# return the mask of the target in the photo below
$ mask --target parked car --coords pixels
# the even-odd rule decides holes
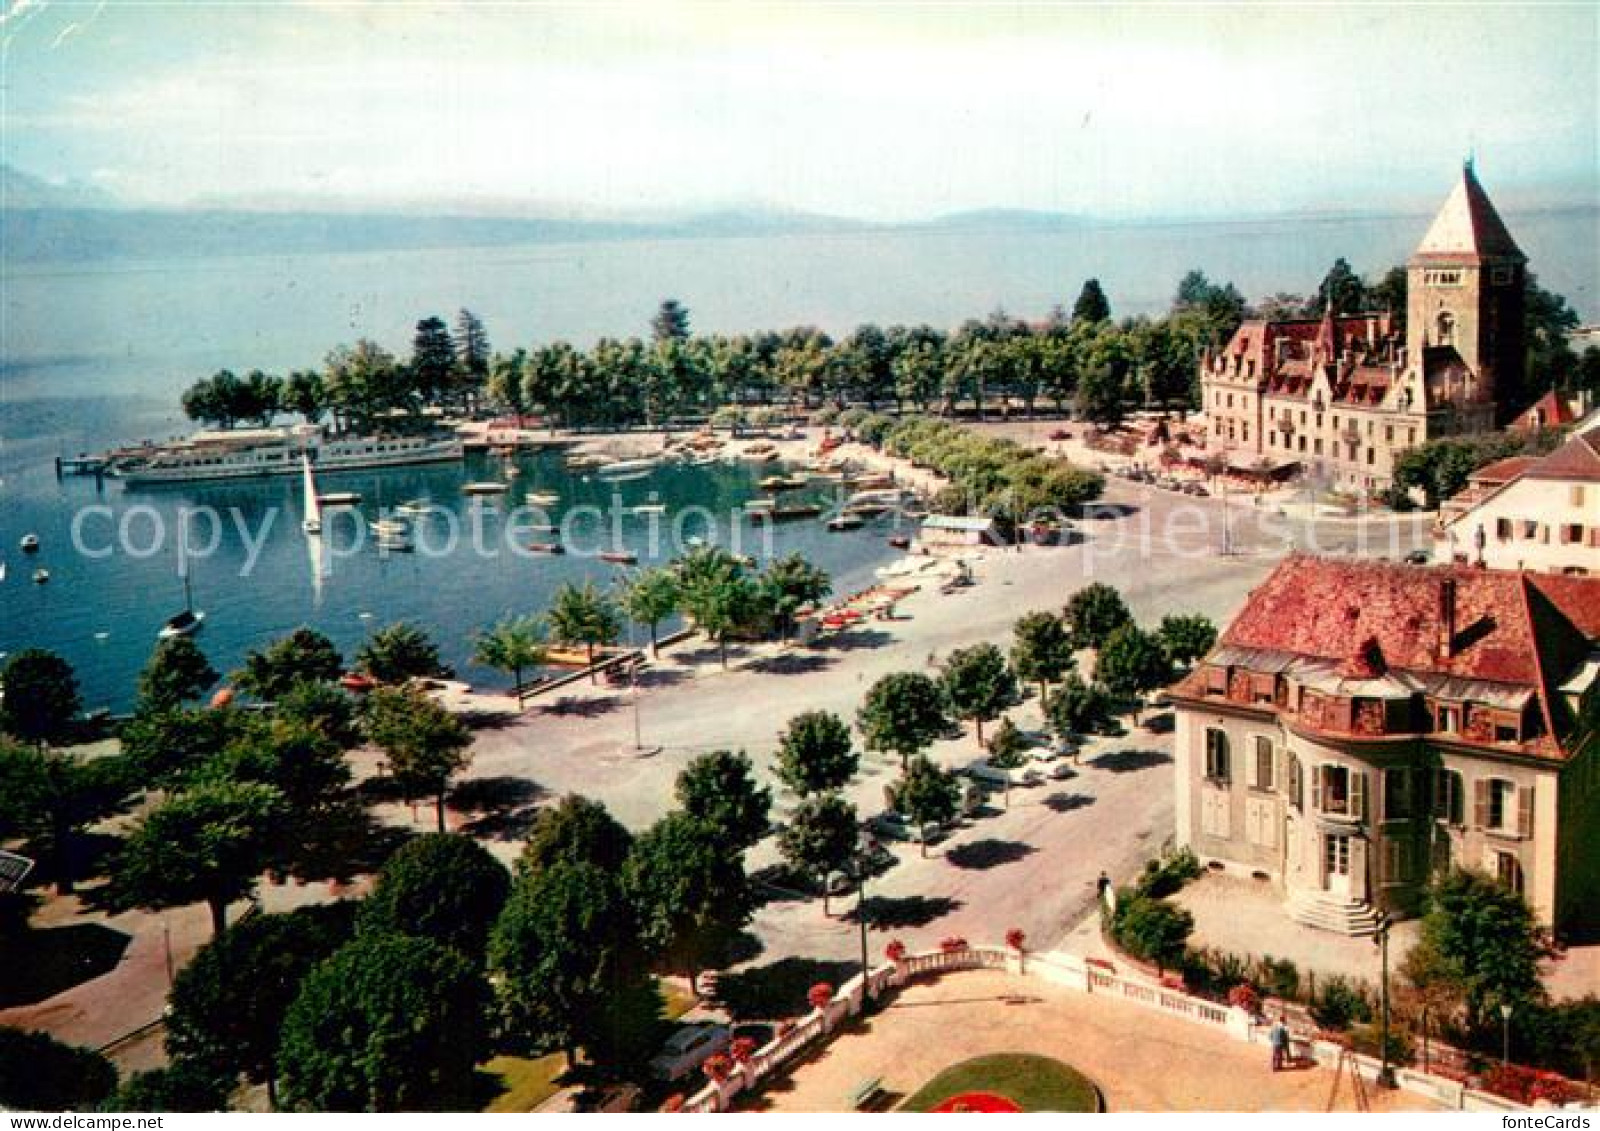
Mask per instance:
[[[966,774],[974,780],[1003,787],[1010,786],[1029,786],[1037,784],[1044,780],[1040,771],[1031,765],[1008,769],[995,766],[984,758],[969,764],[966,768]]]
[[[1062,428],[1053,429],[1049,434],[1050,441],[1062,441],[1069,440],[1073,437],[1069,429]]]
[[[1427,565],[1431,560],[1431,556],[1427,550],[1417,549],[1406,554],[1403,560],[1406,564],[1417,565]]]
[[[1054,780],[1064,780],[1074,776],[1075,772],[1070,763],[1070,752],[1064,752],[1051,745],[1034,748],[1030,754],[1032,760],[1043,774]]]
[[[902,814],[893,810],[886,810],[870,820],[867,825],[870,832],[885,839],[917,843],[931,843],[939,838],[943,831],[938,824],[930,822],[918,827]]]
[[[731,1032],[727,1026],[714,1022],[705,1021],[690,1023],[679,1027],[667,1040],[648,1064],[653,1078],[668,1081],[676,1081],[696,1071],[709,1057],[725,1050],[731,1042]]]

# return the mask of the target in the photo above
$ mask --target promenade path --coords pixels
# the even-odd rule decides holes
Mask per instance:
[[[1266,1045],[1237,1043],[1203,1027],[1103,995],[1086,994],[1030,977],[989,970],[956,973],[905,987],[887,1009],[833,1039],[816,1056],[744,1103],[743,1109],[782,1112],[848,1111],[850,1094],[861,1081],[880,1076],[886,1089],[903,1099],[945,1068],[973,1057],[1010,1051],[1053,1057],[1081,1071],[1100,1087],[1109,1111],[1325,1111],[1336,1081],[1333,1071],[1318,1066],[1272,1073]],[[1367,1088],[1372,1111],[1440,1110],[1414,1094]],[[1348,1077],[1340,1077],[1333,1110],[1355,1110],[1355,1097]]]

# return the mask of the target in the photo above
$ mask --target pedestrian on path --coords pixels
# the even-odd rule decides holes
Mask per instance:
[[[1283,1068],[1287,1067],[1290,1039],[1288,1030],[1281,1013],[1275,1021],[1269,1033],[1269,1042],[1271,1050],[1272,1070],[1276,1072]]]

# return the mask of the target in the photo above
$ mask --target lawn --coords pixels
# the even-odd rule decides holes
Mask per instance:
[[[976,1058],[955,1065],[941,1072],[895,1110],[903,1112],[929,1112],[954,1097],[966,1093],[990,1093],[1010,1099],[1025,1112],[1094,1112],[1100,1110],[1099,1097],[1093,1084],[1084,1076],[1068,1066],[1050,1058],[1024,1054],[999,1054]]]

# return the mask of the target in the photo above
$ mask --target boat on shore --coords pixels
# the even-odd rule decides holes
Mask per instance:
[[[292,474],[299,472],[302,459],[309,461],[321,472],[359,471],[461,460],[464,450],[459,437],[441,433],[329,437],[319,425],[300,425],[284,428],[236,429],[197,432],[189,438],[162,445],[153,445],[109,462],[109,473],[131,488]]]

